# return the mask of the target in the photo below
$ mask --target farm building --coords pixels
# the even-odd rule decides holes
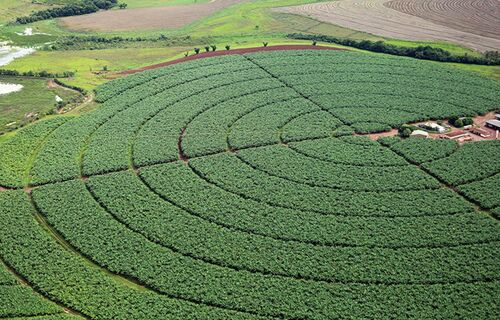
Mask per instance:
[[[432,130],[432,131],[436,131],[439,133],[444,133],[446,130],[447,129],[443,126],[433,122],[427,122],[419,126],[425,129]]]
[[[479,128],[478,128],[472,127],[474,128],[471,128],[470,132],[484,138],[490,137],[490,135],[491,135],[489,131]]]
[[[465,138],[469,136],[470,135],[466,132],[462,130],[459,130],[457,131],[445,134],[441,136],[442,138],[447,139],[455,140]]]
[[[489,120],[485,122],[486,127],[488,127],[496,130],[500,130],[500,120]]]
[[[410,137],[427,138],[429,137],[429,133],[425,131],[421,130],[414,130],[410,135]]]

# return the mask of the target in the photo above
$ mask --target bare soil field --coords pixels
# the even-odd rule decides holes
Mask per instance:
[[[191,5],[181,5],[161,7],[103,11],[86,15],[68,17],[60,19],[62,26],[72,30],[111,31],[125,31],[138,30],[159,29],[180,28],[212,14],[231,5],[245,1],[246,0],[213,0],[207,3]]]
[[[450,41],[479,51],[500,50],[500,38],[498,24],[500,17],[497,0],[347,0],[317,3],[298,6],[278,8],[274,10],[280,12],[304,15],[317,20],[364,32],[386,37],[410,40]]]
[[[445,0],[392,0],[383,4],[390,8],[410,15],[417,16],[434,23],[458,30],[491,38],[500,39],[500,2],[497,0]]]
[[[213,57],[225,55],[242,54],[264,51],[289,50],[347,50],[339,48],[322,46],[302,45],[277,45],[279,46],[258,47],[216,51],[206,52],[166,62],[135,69],[123,71],[118,74],[123,75],[127,75],[167,66],[179,63],[197,59]]]

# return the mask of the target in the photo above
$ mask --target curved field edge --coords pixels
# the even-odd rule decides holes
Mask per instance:
[[[465,300],[465,298],[461,296],[461,294],[467,290],[468,290],[473,287],[478,286],[476,287],[486,288],[486,290],[481,297],[482,299],[487,300],[482,302],[487,304],[490,296],[495,294],[495,293],[498,289],[497,284],[494,282],[496,281],[493,276],[493,278],[485,279],[489,281],[484,281],[487,282],[492,282],[487,284],[484,283],[478,284],[474,281],[474,284],[468,283],[456,283],[452,285],[450,284],[441,284],[439,285],[435,284],[430,286],[426,286],[428,291],[429,287],[433,288],[430,290],[443,290],[445,291],[444,296],[443,298],[455,300],[456,299],[457,301],[455,306],[460,308],[461,303],[475,303],[475,301]],[[74,181],[70,183],[58,184],[48,183],[52,185],[49,186],[40,188],[40,195],[42,195],[45,191],[45,196],[49,198],[46,199],[50,199],[51,197],[58,202],[57,199],[61,199],[59,197],[64,195],[65,202],[69,200],[71,202],[72,196],[76,196],[80,197],[81,196],[79,192],[77,193],[73,193],[63,186],[67,186],[78,185],[82,186],[83,183],[79,181]],[[396,292],[400,293],[401,292],[411,292],[411,294],[415,294],[419,296],[419,299],[424,299],[419,301],[421,301],[427,306],[429,302],[430,301],[424,300],[426,299],[419,295],[421,294],[420,291],[425,289],[423,288],[418,287],[418,285],[412,285],[411,288],[404,288],[396,286],[389,290],[388,288],[383,288],[383,289],[370,286],[370,292],[374,294],[375,295],[380,295],[380,297],[376,298],[372,298],[378,301],[380,303],[386,301],[384,297],[385,297]],[[46,212],[46,217],[51,219],[46,219],[52,222],[50,224],[54,224],[59,232],[66,230],[64,234],[65,234],[65,237],[69,239],[73,239],[73,243],[74,243],[83,249],[85,246],[81,241],[85,238],[78,235],[76,235],[77,237],[70,236],[71,232],[72,232],[71,228],[67,230],[65,226],[64,228],[64,222],[61,221],[63,220],[58,220],[58,217],[62,217],[63,216],[59,214],[58,215],[57,210],[52,210],[52,209],[48,211],[50,212]],[[342,286],[334,286],[333,289],[338,290],[338,293],[342,295],[345,294],[345,295],[344,299],[334,302],[337,303],[338,301],[338,305],[335,305],[337,310],[339,310],[344,307],[350,303],[351,303],[350,299],[356,299],[360,293],[362,291],[357,291],[360,290],[366,290],[366,286],[362,286],[354,285],[353,283],[353,285],[349,287],[349,292],[346,292]],[[323,309],[323,307],[318,305],[315,305],[316,310],[323,310],[322,313],[318,313],[316,314],[308,312],[304,309],[300,310],[287,310],[286,312],[291,315],[294,314],[300,317],[300,315],[311,317],[315,316],[316,317],[321,318],[322,315],[326,316],[328,313],[325,311],[329,309]],[[262,74],[262,70],[263,71],[268,72],[268,74],[274,74],[274,75],[278,74],[279,75],[275,77],[281,77],[281,71],[279,70],[275,70],[267,71],[262,68],[270,69],[269,68],[269,66],[266,66],[266,61],[260,61],[258,63],[257,69],[254,68],[253,66],[250,68],[251,65],[248,65],[247,69],[242,69],[240,70],[258,70],[260,69],[261,71],[254,71],[254,72]],[[474,309],[474,312],[480,312],[474,315],[481,317],[482,316],[494,316],[496,312],[495,310],[483,304],[482,306],[488,310],[475,311]],[[99,256],[99,252],[98,254],[91,259],[97,261],[99,261],[105,268],[109,268],[114,269],[117,267],[112,266],[111,261],[109,264],[105,262],[102,262],[107,258]],[[104,121],[98,123],[98,128],[96,132],[99,135],[106,132],[102,130],[111,124],[108,124],[108,122],[109,118],[104,118]],[[5,191],[6,196],[8,194],[10,198],[10,199],[6,201],[8,202],[14,199],[15,204],[13,205],[16,207],[23,208],[23,204],[19,203],[23,201],[16,202],[14,195],[14,191]],[[348,141],[348,143],[358,144],[359,145],[363,145],[371,142],[366,141],[363,141],[363,139],[351,139],[349,140],[346,136],[345,141]],[[288,90],[288,92],[291,92],[292,88],[295,88],[296,84],[290,84],[294,82],[293,81],[291,82],[286,82],[286,84],[285,85],[281,84],[280,86],[281,90]],[[84,153],[86,154],[93,149],[89,149],[92,139],[85,138],[87,139],[84,139],[84,144],[85,148]],[[406,314],[418,314],[421,312],[425,312],[425,310],[429,312],[432,312],[428,309],[419,309],[417,310],[413,309],[412,311],[402,311],[401,309],[397,309],[397,310],[401,310],[400,312],[410,312]],[[241,145],[245,146],[245,145],[248,141],[244,140],[246,139],[241,140],[241,138],[245,138],[245,135],[241,136],[240,135],[240,140],[231,140],[231,143],[236,143],[236,145]],[[435,312],[452,312],[447,308],[452,308],[449,306],[445,306],[441,305],[437,308],[440,310]],[[263,312],[266,312],[265,316],[280,316],[280,314],[275,312],[276,311],[267,310]],[[183,150],[182,148],[179,150],[180,145],[175,144],[175,155],[182,154]],[[10,231],[6,230],[6,232],[10,232],[10,236],[8,236],[13,238],[8,241],[15,241],[13,240],[19,241],[19,239],[15,239],[14,240],[16,231]],[[85,156],[78,156],[78,160],[80,161],[78,164],[81,165],[81,161],[81,160],[88,161],[93,159],[91,158],[85,158]],[[32,215],[34,214],[36,216],[40,216],[39,214],[31,210],[26,209],[31,213],[26,215],[28,216],[27,217],[32,219]],[[196,117],[192,118],[188,123],[183,125],[183,126],[188,128],[188,133],[190,129],[191,120],[196,120]],[[112,102],[115,98],[111,97],[109,101],[103,108],[108,108],[110,107]],[[173,291],[169,288],[161,288],[157,290],[161,292],[165,290],[168,292],[172,292]],[[112,103],[122,103],[123,101],[127,101],[127,99],[131,97],[123,97],[124,100],[115,101]],[[241,123],[244,124],[243,119],[246,119],[244,114],[239,118]],[[401,304],[404,306],[402,307],[407,306],[406,302],[402,301],[398,301],[397,304]],[[360,312],[359,316],[363,315],[363,311],[364,312],[369,312],[365,310],[357,310]],[[9,253],[9,258],[15,257],[15,252],[13,253]],[[131,162],[130,161],[130,154],[127,154],[127,163]],[[37,202],[34,202],[38,204],[44,202],[40,202],[41,196],[39,196]],[[21,259],[16,261],[20,265],[22,265],[22,260],[21,262],[22,258],[18,258]],[[57,190],[59,187],[63,188],[61,193],[57,192]],[[458,289],[461,293],[458,296],[456,292],[453,290]],[[265,136],[263,137],[258,137],[259,139],[262,138],[264,142],[267,141]],[[228,304],[235,305],[234,301],[228,301]],[[199,113],[198,112],[195,114],[200,115],[206,116],[203,112]],[[183,298],[178,295],[174,295],[173,298]],[[134,135],[135,137],[135,134],[131,134],[132,140],[135,140]],[[373,306],[370,304],[365,306],[368,308],[369,309]],[[298,58],[297,56],[297,61],[298,61],[304,58],[299,56]],[[176,139],[180,137],[175,137],[174,141],[177,142],[181,140]],[[8,221],[12,221],[12,217],[12,213],[8,214],[7,215],[11,216],[10,220]],[[85,251],[86,255],[90,253],[87,248]],[[141,120],[139,123],[142,123],[141,117],[137,117],[137,120]],[[355,293],[350,295],[351,290],[355,290]],[[225,316],[232,317],[233,318],[233,314],[229,314]],[[91,270],[95,271],[100,270],[99,268],[96,268]],[[151,316],[155,313],[151,313],[144,316]],[[296,300],[298,304],[300,300],[298,296]],[[227,305],[216,305],[219,307],[224,307]],[[95,170],[91,167],[88,167],[90,171]],[[22,219],[23,223],[28,221],[30,219],[25,219],[27,220],[23,220]],[[82,168],[80,167],[78,171],[81,175],[81,170]],[[275,78],[273,79],[277,80],[272,82],[274,83],[278,83],[275,81],[280,81]],[[193,163],[195,167],[198,167],[197,163]],[[196,299],[195,303],[199,303],[201,301],[197,300]],[[78,179],[81,177],[77,176],[73,179]],[[51,190],[56,190],[55,192],[47,192]],[[262,125],[265,125],[266,123],[267,122],[263,121]],[[395,303],[394,308],[399,308]],[[199,160],[201,161],[194,161],[201,163],[203,159]],[[97,171],[101,170],[100,168],[96,167]],[[161,184],[162,183],[161,178],[158,182]],[[84,188],[81,190],[85,191],[81,194],[83,194],[86,192]],[[46,204],[51,202],[48,200],[44,200],[44,201],[48,201],[50,202],[45,202]],[[216,91],[220,93],[221,95],[223,91]],[[188,161],[190,163],[190,159],[183,159]],[[34,191],[38,193],[38,188]],[[258,301],[258,297],[255,297],[256,301]],[[235,85],[235,88],[238,88],[238,85]],[[90,199],[88,194],[86,198]],[[215,177],[216,181],[219,177]],[[24,269],[26,273],[28,269]],[[140,108],[144,108],[145,105],[144,105]],[[122,119],[117,117],[116,120],[120,119]],[[290,120],[285,117],[285,120]],[[196,149],[193,149],[194,152],[196,152]],[[90,205],[95,207],[95,204]],[[42,215],[42,220],[45,219]],[[136,272],[131,272],[132,275]],[[84,182],[86,179],[86,177],[84,177]],[[273,61],[269,61],[270,64],[271,63]],[[128,113],[124,113],[125,116]],[[144,114],[147,116],[148,114],[149,113]],[[121,122],[115,122],[118,124]],[[161,126],[160,126],[160,128],[165,128]],[[252,142],[252,139],[250,139],[250,142]],[[448,153],[444,154],[448,156]],[[155,293],[159,295],[159,292]],[[371,293],[369,297],[372,297]],[[463,312],[469,312],[464,310]],[[469,317],[469,314],[465,315]],[[262,59],[266,60],[265,57]],[[210,164],[209,160],[207,163]],[[4,232],[2,235],[5,236]],[[244,308],[247,309],[252,309],[250,308]],[[212,88],[208,86],[207,88]],[[266,108],[262,109],[260,110],[266,110],[264,109]],[[465,288],[470,288],[468,289],[463,289]],[[465,290],[465,291],[460,291],[460,290]],[[273,295],[277,293],[272,293]],[[288,88],[289,89],[284,89],[284,88]],[[117,311],[112,311],[115,312],[119,312]],[[365,313],[364,313],[365,316],[367,314]],[[235,315],[234,315],[235,318],[237,316]],[[242,60],[240,61],[244,61],[246,60]],[[227,76],[230,80],[229,76]],[[327,112],[325,111],[323,110],[323,112]],[[299,129],[301,128],[299,125]],[[235,150],[231,150],[229,151],[233,151]],[[133,160],[132,158],[132,162],[133,164]],[[21,193],[17,194],[21,195]],[[33,245],[35,244],[31,244],[29,245]],[[141,273],[137,273],[135,274],[139,274]],[[39,275],[40,277],[43,275]],[[146,281],[144,277],[144,281]],[[278,303],[277,301],[274,303]],[[237,302],[236,305],[238,305],[238,303]],[[71,189],[72,191],[72,188],[68,188]],[[75,212],[78,211],[77,209]],[[477,297],[473,298],[476,299]],[[197,87],[197,85],[194,86]],[[154,174],[153,177],[155,177]],[[230,182],[229,179],[228,182]],[[325,313],[323,313],[324,310]],[[123,316],[123,314],[120,315]],[[214,89],[217,90],[219,89]],[[298,92],[297,90],[296,93]],[[143,109],[146,110],[148,109]],[[238,131],[233,131],[236,132]],[[270,140],[273,141],[275,140]],[[218,157],[221,158],[223,157]],[[13,243],[15,242],[10,242]],[[115,271],[118,272],[120,271]],[[36,276],[31,276],[34,277]],[[469,299],[471,298],[466,298]],[[204,312],[206,311],[201,311]],[[303,313],[300,312],[305,312]],[[185,313],[184,316],[186,315]]]

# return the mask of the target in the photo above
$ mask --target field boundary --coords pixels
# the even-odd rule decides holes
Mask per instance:
[[[227,50],[213,51],[196,54],[189,56],[169,61],[140,68],[122,71],[116,74],[121,75],[128,75],[159,68],[184,62],[206,58],[229,55],[241,55],[249,53],[259,52],[264,51],[275,51],[282,50],[280,51],[293,50],[327,50],[348,51],[348,49],[339,48],[324,46],[302,45],[278,45],[276,46],[260,47],[244,48]]]

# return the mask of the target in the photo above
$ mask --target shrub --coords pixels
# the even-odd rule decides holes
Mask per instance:
[[[225,48],[226,50],[230,50],[231,46],[230,48],[230,45],[226,45]]]
[[[459,119],[455,121],[453,125],[458,128],[460,128],[464,126],[464,123],[462,119]]]
[[[462,119],[462,121],[464,125],[464,126],[471,125],[474,123],[473,119],[470,117],[466,117]]]
[[[263,42],[263,46],[266,47],[268,46],[268,42]]]
[[[212,50],[212,51],[216,51],[217,47],[216,45],[212,45],[210,46]]]
[[[194,50],[195,54],[199,54],[200,50],[200,48],[194,48]]]

